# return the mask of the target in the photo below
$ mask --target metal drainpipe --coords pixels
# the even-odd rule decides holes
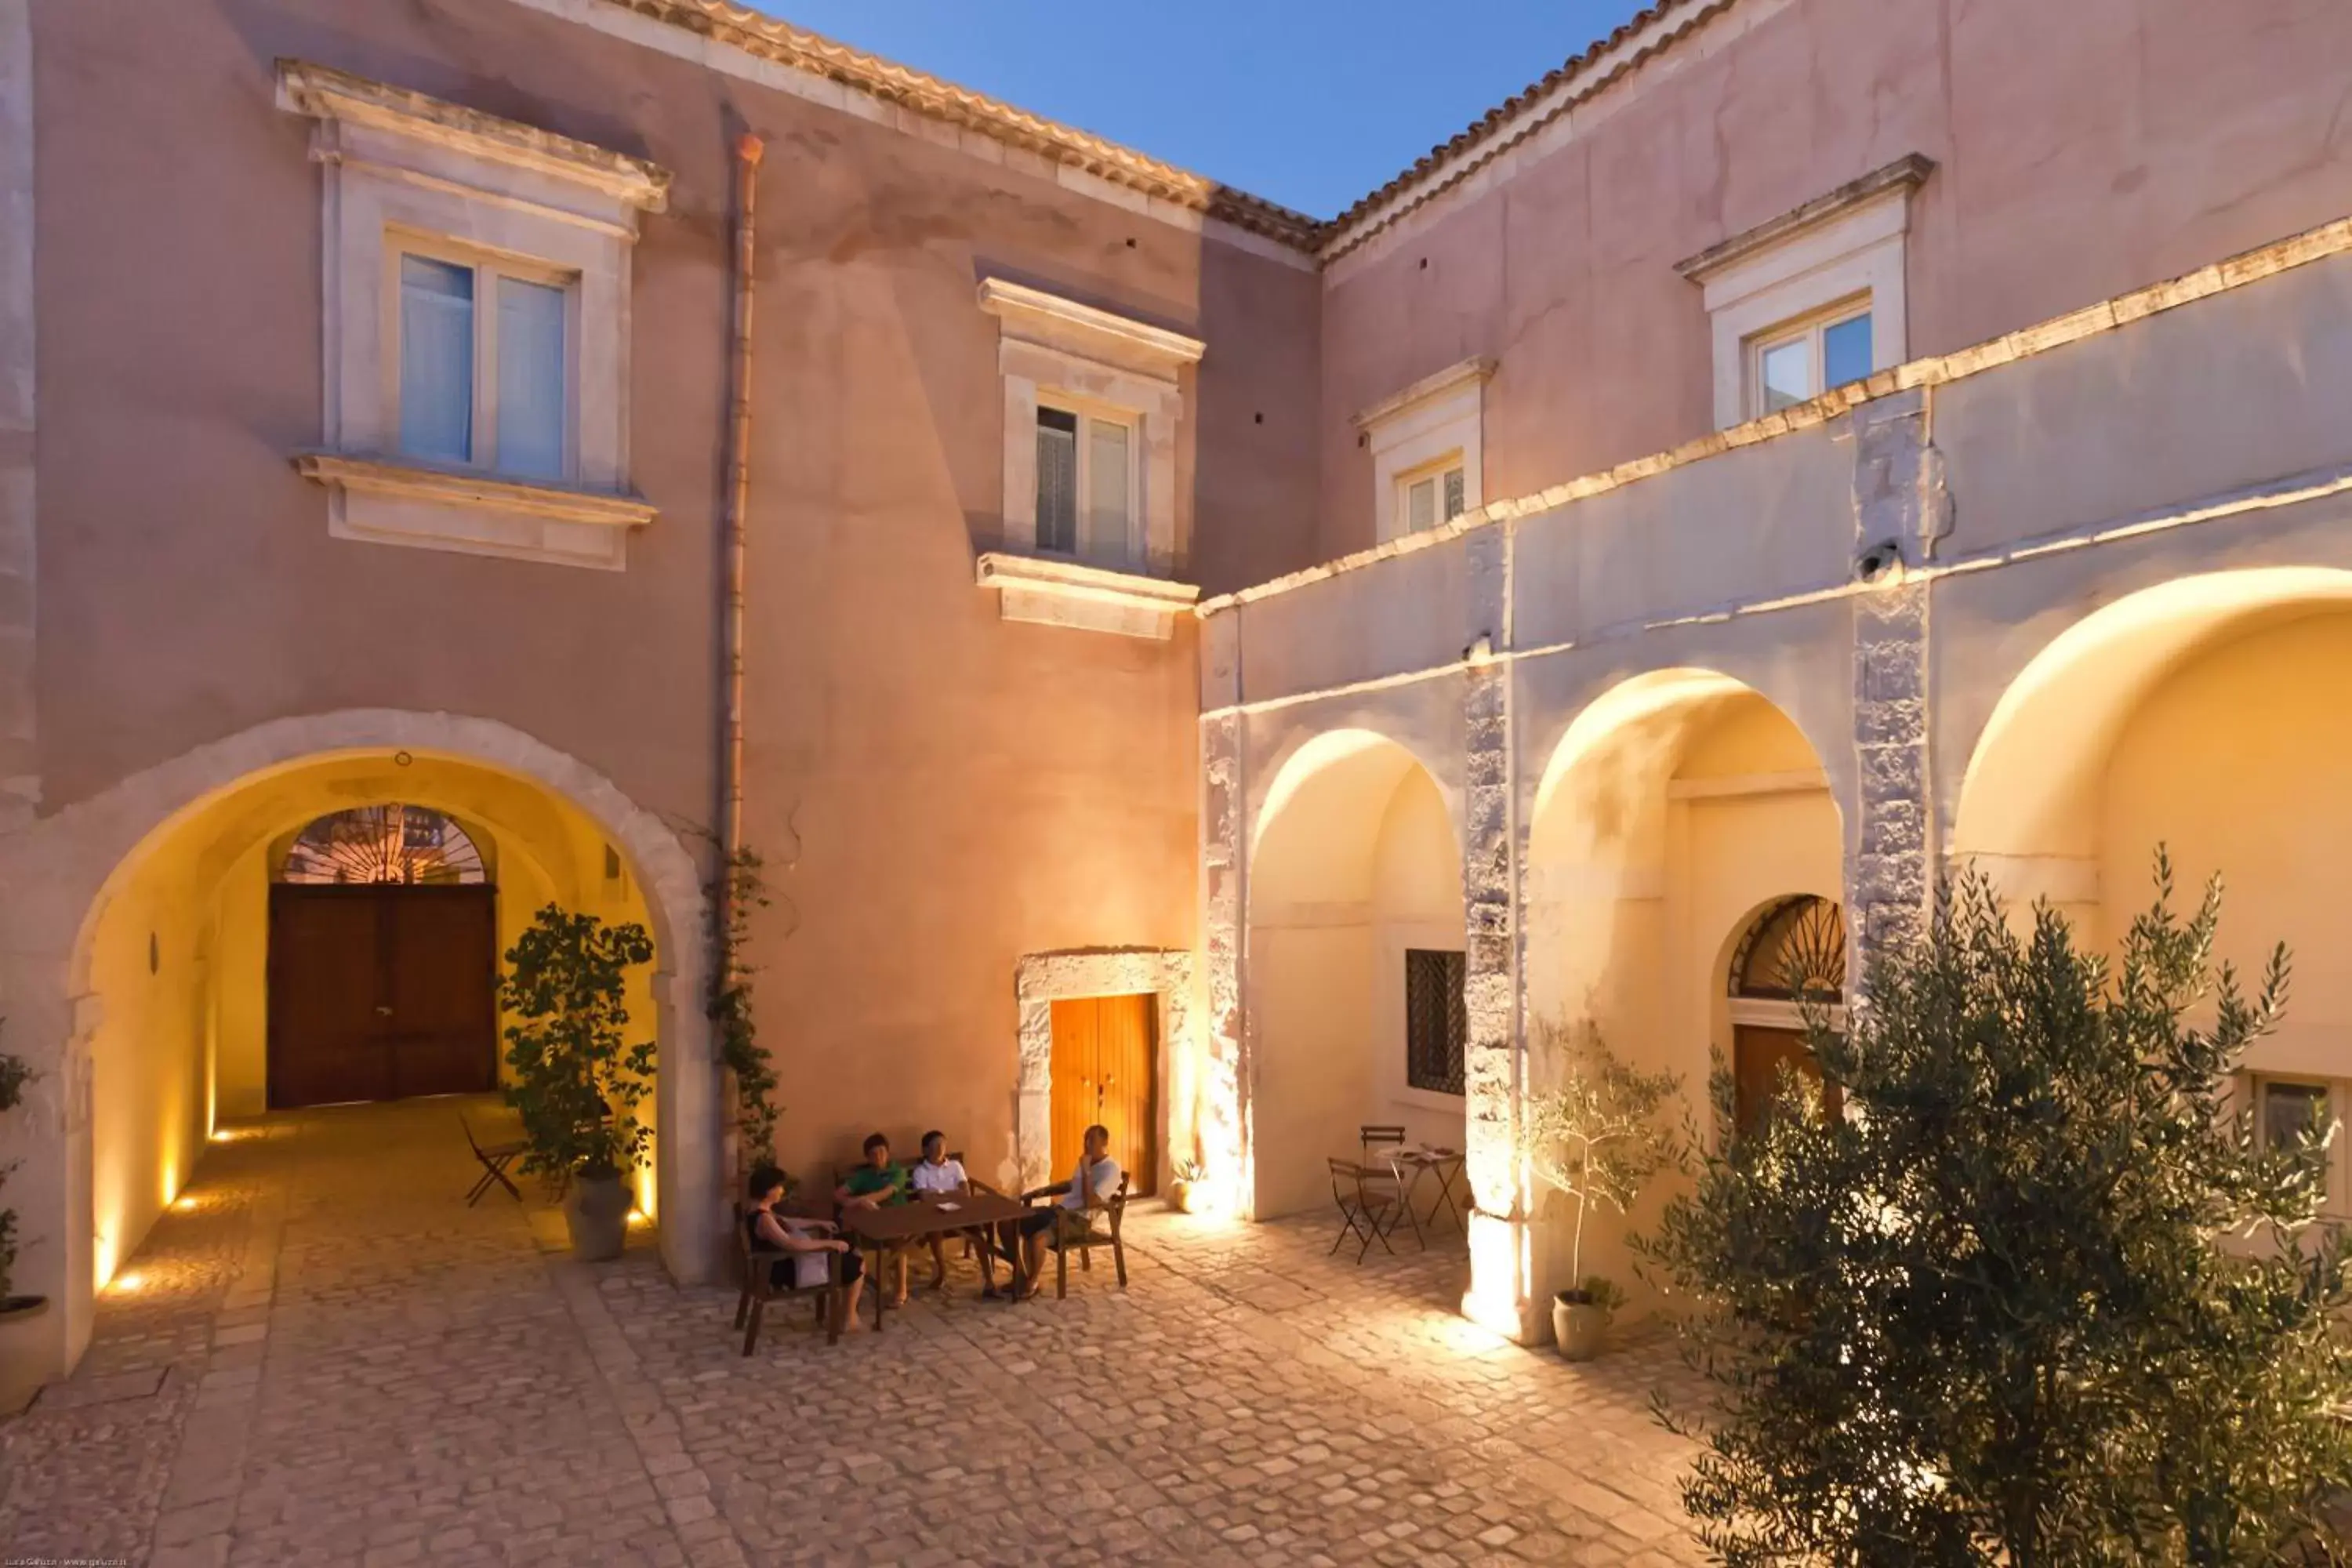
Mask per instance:
[[[720,823],[719,930],[725,931],[735,916],[734,859],[743,844],[746,568],[747,513],[750,489],[755,268],[754,223],[758,172],[765,151],[762,139],[746,132],[736,143],[735,279],[730,444],[730,486],[724,521],[724,575],[722,643],[726,687],[720,763]],[[732,977],[730,966],[718,977],[722,984]]]

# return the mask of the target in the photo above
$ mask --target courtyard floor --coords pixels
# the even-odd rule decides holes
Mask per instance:
[[[969,1264],[874,1333],[826,1346],[802,1308],[780,1303],[754,1358],[740,1358],[730,1290],[674,1287],[644,1240],[614,1265],[576,1264],[535,1189],[463,1205],[475,1169],[449,1100],[274,1116],[212,1146],[192,1188],[101,1300],[96,1341],[79,1371],[0,1426],[0,1556],[181,1564],[604,1563],[1557,1563],[1654,1565],[1700,1562],[1675,1500],[1685,1449],[1649,1415],[1652,1389],[1688,1390],[1671,1346],[1639,1341],[1584,1368],[1506,1344],[1454,1314],[1465,1267],[1458,1238],[1423,1256],[1327,1258],[1332,1228],[1318,1221],[1233,1226],[1150,1211],[1129,1217],[1130,1288],[1117,1290],[1104,1256],[1064,1301],[983,1302]]]

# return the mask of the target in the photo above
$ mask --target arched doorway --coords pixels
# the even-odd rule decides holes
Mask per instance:
[[[1842,1024],[1847,959],[1845,918],[1838,903],[1815,895],[1801,894],[1775,900],[1757,915],[1738,938],[1728,966],[1727,997],[1732,1037],[1737,1126],[1750,1128],[1774,1101],[1784,1065],[1820,1084],[1822,1072],[1807,1042],[1804,1014],[1808,1008],[1828,1008],[1832,1026]],[[1825,1086],[1824,1111],[1834,1116],[1841,1110],[1838,1089]]]
[[[270,847],[267,949],[267,1102],[271,1109],[488,1091],[499,1084],[497,889],[480,842],[489,836],[431,807],[394,802],[326,813]]]
[[[711,1278],[726,1237],[719,1087],[702,1007],[705,912],[701,874],[670,826],[581,762],[499,722],[439,713],[354,710],[268,722],[135,774],[0,842],[0,878],[24,893],[0,910],[0,992],[10,999],[11,1046],[37,1066],[28,1141],[8,1196],[19,1214],[23,1286],[58,1303],[11,1348],[40,1377],[71,1365],[89,1338],[93,1299],[184,1183],[217,1120],[261,1112],[267,1105],[267,914],[276,862],[308,825],[343,809],[422,805],[461,823],[496,883],[498,949],[502,952],[545,902],[646,924],[657,957],[631,981],[630,1009],[656,1044],[653,1163],[637,1189],[670,1271],[684,1280]]]
[[[1251,1047],[1249,1140],[1255,1218],[1329,1207],[1328,1156],[1357,1157],[1366,1124],[1402,1126],[1410,1141],[1464,1148],[1465,938],[1458,815],[1432,772],[1400,742],[1367,730],[1319,734],[1299,748],[1278,773],[1259,812],[1249,880],[1248,1000]]]

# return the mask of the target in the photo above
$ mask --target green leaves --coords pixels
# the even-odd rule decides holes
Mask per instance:
[[[605,1175],[633,1172],[646,1157],[653,1131],[635,1113],[655,1082],[655,1046],[651,1040],[626,1044],[626,971],[653,960],[653,942],[641,924],[608,926],[593,915],[569,912],[551,902],[509,952],[500,985],[501,1006],[516,1019],[504,1031],[513,1079],[505,1094],[520,1113],[530,1148],[522,1163],[525,1171]]]
[[[1658,1122],[1658,1112],[1679,1093],[1680,1077],[1671,1073],[1643,1074],[1616,1057],[1591,1022],[1571,1028],[1549,1019],[1538,1022],[1538,1058],[1555,1088],[1549,1093],[1530,1097],[1523,1107],[1518,1141],[1520,1155],[1537,1176],[1574,1201],[1576,1207],[1571,1277],[1582,1280],[1581,1242],[1587,1213],[1595,1204],[1624,1215],[1654,1175],[1684,1163],[1683,1142]],[[1594,1278],[1581,1288],[1608,1283]]]
[[[1718,1082],[1716,1138],[1691,1194],[1672,1205],[1644,1254],[1696,1301],[1688,1350],[1718,1394],[1713,1411],[1666,1413],[1706,1445],[1685,1494],[1706,1542],[1727,1563],[2253,1564],[2281,1562],[2330,1495],[2352,1484],[2352,1358],[2332,1320],[2347,1303],[2340,1238],[2315,1223],[2325,1187],[2325,1142],[2266,1148],[2231,1089],[2248,1047],[2275,1024],[2287,992],[2286,955],[2275,953],[2252,996],[2213,956],[2221,889],[2210,886],[2187,919],[2172,910],[2169,864],[2158,857],[2158,901],[2128,928],[2113,963],[2078,949],[2065,920],[2043,905],[2018,930],[1987,882],[1969,873],[1943,890],[1930,929],[1909,950],[1875,955],[1845,1036],[1810,1017],[1810,1042],[1848,1115],[1775,1114],[1734,1137],[1726,1082]],[[1791,1112],[1802,1083],[1783,1080]]]
[[[778,1082],[768,1049],[759,1043],[751,971],[743,961],[752,910],[767,906],[762,859],[755,851],[743,847],[733,852],[726,868],[725,897],[714,900],[718,925],[717,955],[707,1014],[715,1026],[720,1060],[733,1073],[742,1160],[748,1168],[771,1160],[778,1114],[771,1096]]]

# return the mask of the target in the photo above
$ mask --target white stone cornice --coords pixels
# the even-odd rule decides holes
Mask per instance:
[[[1099,631],[1154,640],[1169,639],[1177,616],[1190,612],[1200,595],[1199,586],[1086,565],[1076,562],[989,552],[977,558],[976,581],[981,587],[999,590],[1002,619]]]
[[[625,568],[627,532],[656,520],[657,509],[636,495],[515,480],[483,473],[449,470],[371,456],[308,452],[292,459],[297,473],[329,489],[334,499],[330,531],[339,537],[614,570]]]
[[[1006,280],[988,278],[979,284],[978,298],[981,310],[1003,321],[1006,334],[1063,349],[1116,366],[1171,376],[1181,366],[1197,363],[1206,352],[1204,342]]]
[[[1704,284],[1726,269],[1865,206],[1892,192],[1908,193],[1926,182],[1937,166],[1933,160],[1916,153],[1895,161],[1779,216],[1727,238],[1676,264],[1676,271],[1689,280]]]
[[[1452,393],[1466,385],[1484,384],[1496,370],[1495,360],[1474,356],[1423,378],[1352,416],[1353,426],[1360,430],[1381,425],[1421,404]]]
[[[671,173],[649,162],[412,91],[304,61],[280,60],[278,66],[278,103],[281,109],[304,114],[329,125],[347,125],[394,135],[473,159],[498,163],[583,186],[625,205],[650,212],[665,210]]]

